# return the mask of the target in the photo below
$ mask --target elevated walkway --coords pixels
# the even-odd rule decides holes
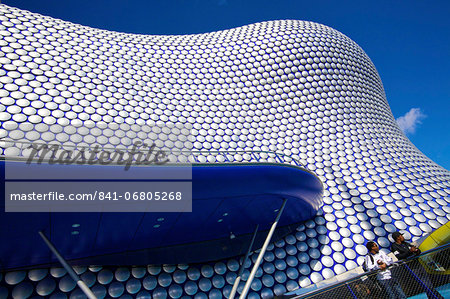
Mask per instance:
[[[388,267],[392,274],[399,283],[407,298],[421,299],[422,298],[433,298],[437,299],[446,298],[450,298],[450,276],[448,272],[450,268],[450,243],[446,244],[427,251],[416,257],[402,261],[398,261],[392,266]],[[276,298],[302,299],[311,298],[388,298],[386,292],[376,278],[378,271],[374,271],[369,273],[363,271],[361,266],[351,271],[346,272],[329,279],[304,288],[298,289]]]

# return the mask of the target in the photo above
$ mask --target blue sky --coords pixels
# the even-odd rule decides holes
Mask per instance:
[[[2,3],[92,27],[124,32],[148,34],[191,34],[226,29],[261,21],[279,19],[294,19],[314,21],[335,28],[351,38],[363,48],[374,63],[380,75],[393,113],[412,142],[426,155],[445,168],[450,170],[450,125],[447,117],[450,112],[450,12],[450,1],[360,1],[240,0],[95,0],[3,0]]]

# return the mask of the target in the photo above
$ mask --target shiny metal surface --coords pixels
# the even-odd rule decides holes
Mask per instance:
[[[299,286],[304,287],[354,268],[356,258],[365,254],[365,241],[376,240],[384,249],[389,247],[388,235],[397,230],[405,230],[405,236],[418,237],[450,220],[450,174],[421,154],[400,131],[390,111],[378,73],[370,60],[360,47],[341,33],[320,24],[292,20],[264,22],[233,29],[195,36],[145,36],[113,32],[85,27],[6,6],[0,4],[1,34],[0,64],[0,137],[19,142],[44,141],[75,145],[126,147],[136,140],[155,141],[160,135],[153,129],[158,121],[192,126],[193,141],[178,140],[169,134],[163,144],[168,148],[199,150],[199,161],[206,163],[221,163],[225,157],[210,153],[211,150],[236,150],[231,163],[250,161],[249,151],[270,151],[282,153],[300,161],[319,176],[325,186],[324,205],[315,218],[298,225],[297,231],[267,250],[258,280],[251,287],[254,292],[271,296]],[[83,272],[98,297],[128,295],[158,298],[192,296],[216,298],[226,295],[234,280],[231,276],[239,269],[239,259],[233,258],[202,265],[181,265],[150,266],[146,268],[91,266]],[[0,277],[0,295],[25,297],[34,291],[41,296],[69,297],[75,290],[63,269],[9,272]],[[13,156],[25,154],[19,146],[0,148],[0,154]],[[30,37],[36,39],[31,47],[13,48],[13,42],[26,42]],[[261,159],[268,161],[275,159],[269,155]]]

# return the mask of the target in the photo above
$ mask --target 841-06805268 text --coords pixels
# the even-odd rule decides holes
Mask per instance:
[[[192,212],[192,181],[162,182],[129,181],[103,182],[61,182],[57,181],[47,182],[29,182],[25,183],[19,182],[7,182],[5,191],[6,207],[5,211],[10,212],[132,212]]]
[[[182,200],[183,192],[170,192],[148,191],[146,192],[126,192],[122,195],[115,192],[99,192],[98,197],[99,200],[118,200],[122,198],[126,200]]]
[[[121,192],[112,192],[96,191],[93,193],[71,193],[67,195],[63,193],[51,191],[47,193],[38,193],[34,192],[30,193],[14,193],[9,196],[11,201],[21,200],[56,201],[63,201],[67,200],[71,201],[98,200],[102,201],[107,200],[115,201],[122,200],[156,200],[154,201],[163,200],[161,201],[170,200],[182,200],[183,196],[182,192],[151,191]]]

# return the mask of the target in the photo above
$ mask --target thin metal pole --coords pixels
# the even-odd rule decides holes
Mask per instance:
[[[354,299],[358,299],[358,297],[356,296],[351,288],[347,282],[346,285],[350,291]]]
[[[257,225],[254,232],[249,246],[246,254],[241,265],[239,270],[238,275],[235,280],[233,287],[230,294],[228,298],[230,299],[234,299],[238,286],[242,276],[243,270],[244,272],[246,262],[253,246],[253,244],[257,234],[259,226],[259,224],[257,224]]]
[[[90,299],[98,299],[85,283],[81,280],[73,269],[65,260],[51,242],[50,242],[42,231],[39,231],[38,233],[59,261],[68,273],[77,284],[86,296]]]
[[[253,267],[249,277],[246,283],[242,293],[239,298],[240,299],[245,299],[249,290],[250,286],[259,267],[268,245],[271,239],[277,225],[280,217],[283,211],[287,201],[285,198],[281,207],[273,224],[272,225],[261,250],[255,263]]]

